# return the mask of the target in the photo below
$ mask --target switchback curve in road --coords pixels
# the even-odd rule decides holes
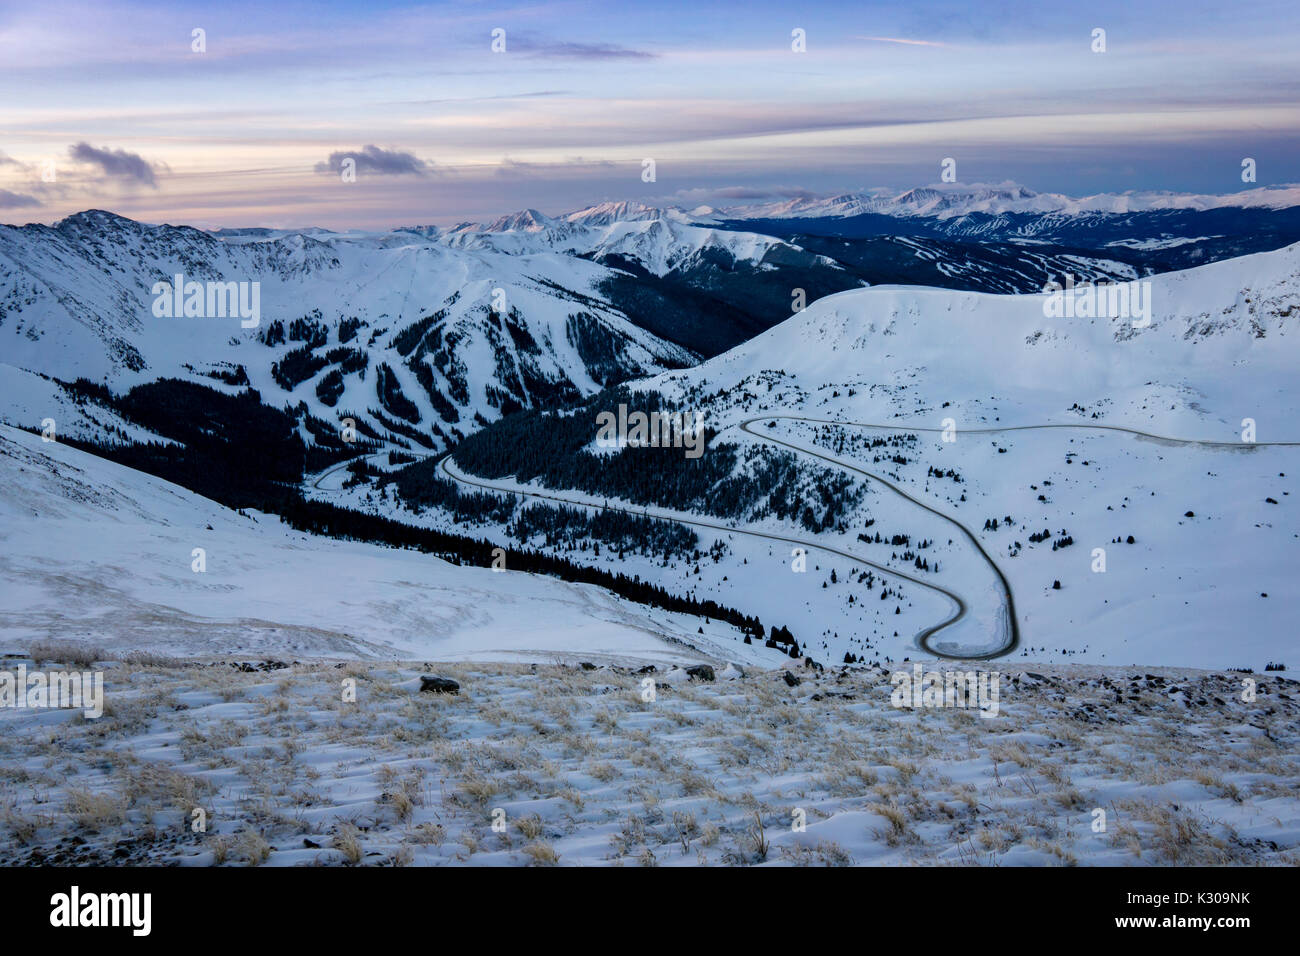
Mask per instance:
[[[751,426],[758,422],[782,420],[900,432],[942,433],[948,429],[910,425],[889,425],[812,417],[776,414],[750,418],[738,423],[741,429],[756,437],[826,461],[841,468],[858,473],[881,484],[910,502],[956,526],[987,563],[997,578],[1003,591],[1007,639],[1002,647],[994,651],[972,656],[962,655],[962,659],[988,659],[1003,656],[1019,647],[1020,631],[1012,587],[1005,575],[974,534],[965,524],[910,494],[886,478],[818,451],[756,431]],[[1287,441],[1269,442],[1233,442],[1174,438],[1123,426],[1083,423],[1050,423],[1046,424],[957,429],[962,433],[976,434],[1063,429],[1081,429],[1122,433],[1170,444],[1196,447],[1247,450],[1257,447],[1300,447],[1300,442]],[[918,635],[918,642],[924,650],[941,657],[951,656],[930,645],[929,641],[936,629]],[[950,626],[955,620],[944,622],[943,627]]]
[[[606,503],[602,504],[554,493],[524,490],[467,476],[449,466],[451,455],[446,455],[438,466],[448,478],[459,483],[500,493],[516,495],[567,504],[578,507],[598,509],[674,522],[690,526],[784,543],[807,549],[814,549],[841,557],[894,578],[915,584],[945,597],[952,604],[952,613],[941,621],[925,628],[916,635],[917,644],[938,656],[953,659],[983,659],[1003,655],[1013,648],[1002,648],[990,653],[954,655],[932,650],[928,642],[933,635],[959,621],[968,612],[967,604],[961,596],[943,587],[824,543],[796,537],[781,535],[696,519],[686,519],[668,511],[655,508],[630,508]]]
[[[985,660],[1004,656],[1018,648],[1020,641],[1020,632],[1011,585],[1000,568],[970,529],[962,522],[903,490],[899,486],[882,476],[815,450],[763,434],[750,427],[756,422],[781,420],[814,421],[796,416],[764,416],[743,421],[738,426],[744,431],[759,438],[825,461],[845,470],[851,471],[875,481],[916,506],[954,525],[984,559],[996,576],[1003,592],[1006,619],[1003,643],[995,649],[978,653],[953,655],[938,649],[929,642],[940,627],[919,633],[917,639],[919,647],[936,656],[957,659]],[[945,622],[940,628],[954,624],[953,620]],[[857,423],[834,423],[852,425]]]

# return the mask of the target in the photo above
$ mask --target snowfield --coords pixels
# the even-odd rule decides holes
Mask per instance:
[[[765,649],[746,647],[733,627],[623,602],[602,589],[533,575],[456,566],[426,554],[316,537],[288,529],[274,516],[236,513],[171,484],[7,426],[0,426],[0,588],[6,597],[0,613],[0,651],[19,652],[40,641],[81,641],[121,654],[139,650],[188,658],[230,654],[299,658],[571,661],[578,654],[589,660],[684,661],[750,660]],[[195,548],[203,548],[204,572],[193,571]]]

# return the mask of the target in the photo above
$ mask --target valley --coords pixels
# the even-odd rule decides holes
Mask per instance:
[[[751,221],[759,233],[709,214],[609,204],[565,218],[530,212],[481,226],[364,235],[152,227],[93,212],[53,227],[0,228],[0,653],[17,674],[48,667],[83,667],[104,675],[104,713],[95,720],[65,709],[0,708],[7,784],[0,789],[0,828],[20,864],[272,865],[923,865],[1293,864],[1296,848],[1295,685],[1287,676],[1297,606],[1291,572],[1300,546],[1295,321],[1300,316],[1300,244],[1177,270],[1152,271],[1171,250],[1230,250],[1228,212],[1206,225],[1196,212],[1123,214],[1134,237],[1181,227],[1186,240],[1140,239],[1107,249],[1021,244],[1039,216],[1051,243],[1065,238],[1060,213],[855,214]],[[180,272],[200,283],[258,282],[257,326],[240,329],[240,312],[200,319],[155,317],[150,289]],[[1143,320],[1098,309],[1055,309],[1038,283],[1069,275],[1142,286]],[[898,674],[972,679],[981,706],[897,706]],[[961,231],[993,215],[1018,236],[985,240],[972,255]],[[854,239],[864,216],[892,219],[896,234]],[[76,768],[56,767],[58,752],[89,754]],[[1111,236],[1089,213],[1073,225]]]

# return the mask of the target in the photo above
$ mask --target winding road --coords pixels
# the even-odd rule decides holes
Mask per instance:
[[[874,481],[905,500],[955,526],[989,566],[1003,591],[1003,642],[991,650],[955,653],[934,646],[933,637],[961,620],[969,610],[962,596],[941,586],[821,542],[748,529],[681,516],[663,509],[621,507],[554,493],[524,490],[465,475],[450,467],[451,454],[442,453],[438,467],[446,477],[462,485],[507,494],[676,522],[684,525],[779,542],[835,555],[889,576],[915,584],[946,598],[953,607],[949,617],[920,631],[914,638],[919,648],[937,657],[955,660],[990,660],[1012,653],[1020,645],[1020,630],[1011,583],[973,532],[958,519],[912,495],[887,478],[814,449],[758,432],[753,426],[761,422],[790,421],[908,433],[940,433],[942,428],[889,425],[779,414],[750,417],[735,426],[757,438],[821,460]],[[1300,442],[1229,442],[1173,438],[1122,426],[1068,423],[960,429],[960,433],[977,434],[1060,429],[1078,429],[1117,432],[1174,445],[1245,450],[1257,447],[1300,447]],[[312,484],[317,488],[326,477],[347,466],[346,462],[319,475]]]
[[[500,493],[507,493],[583,507],[587,507],[674,522],[685,525],[785,543],[808,549],[814,549],[839,556],[896,578],[917,584],[944,596],[953,603],[953,614],[941,622],[922,631],[917,637],[924,647],[930,636],[958,621],[967,611],[966,603],[959,595],[939,586],[820,542],[763,532],[695,519],[686,519],[670,512],[647,508],[627,508],[615,505],[601,504],[560,495],[518,489],[468,477],[449,469],[449,454],[440,461],[440,468],[447,477],[459,483]],[[1000,650],[996,656],[1007,651]]]
[[[877,482],[913,504],[947,521],[958,529],[987,563],[997,579],[1004,595],[1005,640],[1002,646],[990,652],[959,655],[960,659],[980,660],[1001,657],[1015,650],[1020,644],[1020,627],[1015,609],[1014,592],[1006,576],[973,532],[963,523],[907,492],[886,478],[813,449],[760,433],[752,427],[756,422],[793,421],[908,433],[943,433],[943,428],[889,425],[787,415],[772,415],[746,419],[738,424],[742,430],[761,439],[825,461],[843,469],[857,473]],[[1082,429],[1123,433],[1172,445],[1247,450],[1256,447],[1298,447],[1300,442],[1229,442],[1173,438],[1122,426],[1081,423],[1050,424],[958,429],[963,434],[978,434],[1063,429]],[[931,637],[941,629],[953,625],[961,614],[917,634],[917,643],[923,649],[939,657],[955,658],[930,644]],[[928,582],[908,578],[926,587],[940,591],[965,606],[957,596]]]

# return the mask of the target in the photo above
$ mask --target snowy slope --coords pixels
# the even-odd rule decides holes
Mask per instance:
[[[185,657],[228,657],[524,660],[669,661],[756,657],[725,625],[708,623],[699,635],[700,620],[625,602],[600,589],[517,572],[459,567],[420,553],[329,540],[288,530],[273,516],[233,512],[177,486],[6,426],[0,426],[0,590],[6,597],[0,613],[0,651],[24,653],[36,641],[76,642],[120,652],[143,650]],[[206,571],[193,571],[194,548],[205,550]]]
[[[1105,402],[1108,421],[1210,439],[1235,441],[1241,417],[1252,416],[1272,426],[1275,439],[1296,411],[1300,395],[1291,373],[1300,357],[1300,244],[1127,284],[1130,301],[1151,303],[1149,327],[1131,308],[1129,317],[1048,317],[1049,295],[1001,296],[907,287],[875,287],[826,297],[775,328],[695,369],[666,375],[662,380],[687,385],[734,384],[765,369],[779,369],[809,391],[831,384],[856,383],[871,389],[838,409],[892,417],[925,413],[938,417],[942,401],[979,399],[996,393],[1004,422],[1035,423],[1072,405]],[[1155,406],[1150,399],[1161,391],[1185,396],[1172,408]]]

